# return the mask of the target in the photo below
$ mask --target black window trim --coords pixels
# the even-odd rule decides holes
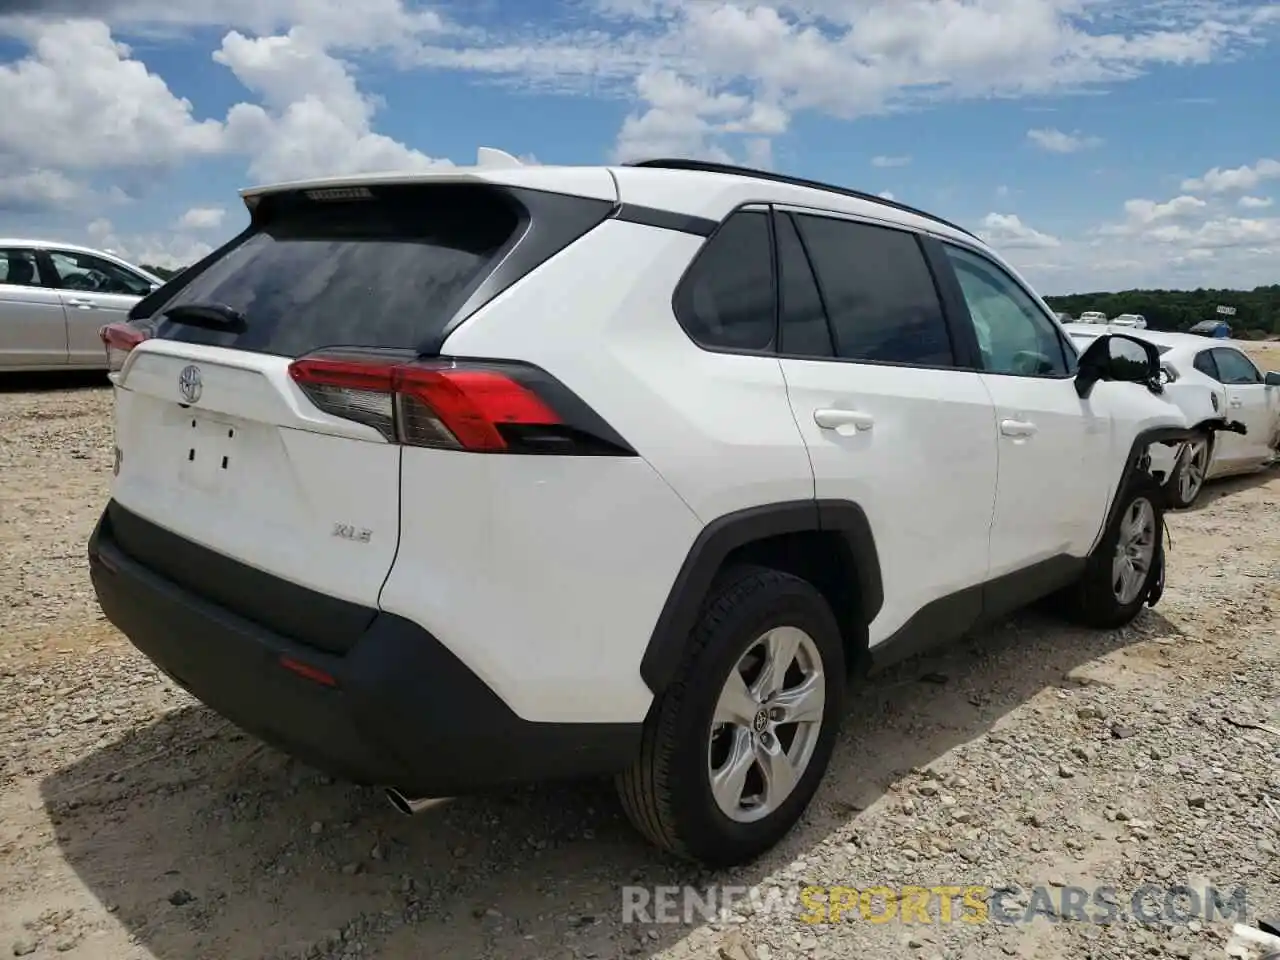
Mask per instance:
[[[909,369],[969,372],[981,372],[976,353],[976,336],[971,328],[966,338],[964,326],[955,313],[955,305],[949,303],[939,276],[938,267],[931,258],[928,243],[936,240],[932,234],[885,219],[826,208],[809,206],[791,201],[779,202],[763,199],[747,199],[737,204],[720,219],[687,264],[673,288],[670,307],[678,325],[692,344],[704,352],[714,354],[765,357],[780,360],[849,364]],[[774,218],[782,213],[795,213],[849,221],[908,234],[914,238],[932,278],[934,290],[952,347],[953,363],[944,365],[785,353],[776,349],[781,341],[781,321],[778,255]],[[769,225],[772,298],[774,313],[774,333],[772,346],[763,348],[746,348],[711,345],[701,342],[689,331],[676,308],[680,291],[710,245],[730,218],[741,212],[763,212]],[[795,224],[823,306],[834,350],[838,348],[826,306],[826,298],[798,224]]]
[[[845,359],[838,356],[838,341],[828,308],[826,295],[818,278],[818,274],[806,241],[793,212],[779,205],[773,205],[770,209],[770,220],[774,227],[776,286],[778,290],[776,323],[778,331],[776,342],[779,346],[783,343],[782,332],[783,327],[782,308],[781,263],[777,242],[776,221],[784,216],[791,223],[818,297],[832,350],[831,356],[822,357],[805,354],[790,354],[779,350],[777,355],[781,359],[836,360]]]
[[[1041,305],[1039,297],[989,254],[973,245],[952,239],[934,236],[934,240],[939,243],[939,252],[946,261],[946,268],[955,279],[955,284],[960,285],[955,269],[945,251],[945,247],[950,245],[980,259],[1027,296],[1049,325],[1062,352],[1065,370],[1062,374],[1027,374],[988,370],[982,364],[977,345],[976,327],[967,303],[962,293],[959,306],[963,309],[963,316],[972,335],[978,369],[985,375],[1039,380],[1058,381],[1074,380],[1078,373],[1073,368],[1072,359],[1079,360],[1080,352],[1075,350],[1066,342],[1071,338],[1061,327],[1055,316],[1045,311]]]

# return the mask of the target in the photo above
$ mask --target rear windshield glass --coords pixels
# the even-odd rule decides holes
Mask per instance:
[[[155,310],[158,338],[293,357],[327,346],[411,348],[440,333],[456,311],[496,263],[497,256],[521,225],[523,212],[511,197],[489,187],[464,184],[437,184],[426,186],[379,188],[375,199],[315,200],[301,193],[265,198],[263,224]],[[164,319],[163,314],[178,305],[215,303],[235,309],[246,319],[239,330]]]

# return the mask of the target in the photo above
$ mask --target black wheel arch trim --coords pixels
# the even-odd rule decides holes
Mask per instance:
[[[1184,442],[1203,435],[1206,431],[1211,432],[1223,431],[1245,433],[1244,424],[1219,418],[1211,418],[1186,427],[1174,426],[1153,427],[1139,432],[1134,439],[1120,477],[1118,481],[1104,522],[1099,528],[1097,537],[1100,538],[1113,521],[1117,512],[1121,507],[1123,492],[1137,474],[1149,447],[1157,443],[1167,444]]]
[[[674,581],[641,660],[640,675],[655,696],[661,693],[676,675],[688,636],[695,624],[714,581],[726,558],[735,550],[752,543],[787,534],[814,532],[838,533],[849,550],[856,569],[864,623],[871,623],[883,604],[883,585],[875,540],[866,514],[858,504],[843,500],[803,500],[757,506],[729,513],[708,523],[694,541]]]

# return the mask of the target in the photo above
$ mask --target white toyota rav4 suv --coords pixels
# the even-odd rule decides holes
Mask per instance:
[[[1126,623],[1163,590],[1163,495],[1145,470],[1149,444],[1185,440],[1197,424],[1163,394],[1154,346],[1119,335],[1101,336],[1082,356],[1039,297],[977,237],[932,216],[873,196],[770,173],[671,159],[616,167],[464,169],[287,184],[244,191],[251,226],[141,302],[127,323],[102,330],[115,371],[116,468],[111,498],[88,546],[93,581],[104,614],[175,681],[242,728],[333,774],[386,789],[397,807],[519,782],[614,774],[631,820],[657,845],[713,866],[749,861],[779,841],[809,804],[831,756],[848,680],[1053,595],[1078,619],[1105,629]]]

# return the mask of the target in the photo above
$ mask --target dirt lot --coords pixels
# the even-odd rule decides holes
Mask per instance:
[[[330,781],[243,736],[160,677],[98,614],[86,573],[83,548],[110,479],[110,393],[90,383],[12,384],[0,393],[0,919],[0,956],[181,959],[302,957],[709,958],[776,960],[786,957],[1050,958],[1221,957],[1231,921],[1192,919],[1167,924],[1060,922],[909,925],[854,919],[830,927],[746,908],[725,922],[623,924],[622,886],[725,883],[788,891],[803,885],[1045,886],[1056,899],[1064,886],[1112,886],[1122,905],[1145,883],[1246,890],[1249,916],[1280,914],[1280,702],[1274,674],[1280,654],[1280,473],[1212,485],[1196,510],[1170,518],[1171,564],[1167,596],[1130,628],[1107,636],[1080,632],[1034,614],[895,673],[861,695],[850,712],[828,781],[802,827],[766,862],[728,875],[705,877],[657,857],[626,826],[607,784],[568,785],[446,803],[414,819],[401,818],[377,793]],[[1025,892],[1004,908],[1037,902]]]

